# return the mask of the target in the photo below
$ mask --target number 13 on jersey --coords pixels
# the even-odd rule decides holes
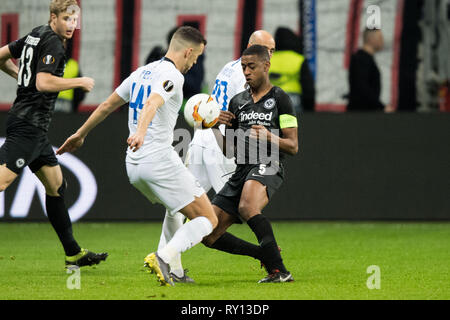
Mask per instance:
[[[31,47],[25,46],[22,51],[21,57],[20,60],[20,68],[18,74],[18,84],[19,86],[24,85],[22,86],[28,87],[29,84],[32,76],[31,65],[31,64],[33,57],[33,47]]]

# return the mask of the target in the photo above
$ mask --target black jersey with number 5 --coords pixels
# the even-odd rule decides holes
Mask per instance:
[[[261,156],[266,154],[270,157],[273,152],[273,146],[262,144],[258,146],[250,142],[249,134],[250,130],[253,125],[262,125],[268,130],[282,138],[282,129],[287,128],[297,127],[297,120],[295,110],[289,97],[281,88],[275,86],[264,96],[255,103],[250,92],[247,90],[236,95],[230,102],[229,109],[236,117],[232,122],[232,127],[235,131],[235,155],[237,164],[265,163]],[[236,134],[236,129],[241,129],[242,134]],[[280,161],[284,158],[283,153],[279,153]],[[239,148],[239,145],[244,146],[244,148]],[[261,153],[261,148],[265,149]],[[238,141],[241,140],[241,145]]]
[[[13,114],[19,118],[37,127],[47,131],[51,120],[58,92],[39,92],[36,87],[36,75],[40,72],[50,73],[55,76],[63,77],[66,59],[63,39],[56,34],[48,25],[43,25],[35,28],[28,34],[24,37],[9,44],[9,48],[13,57],[20,60],[18,79],[18,83],[17,96],[9,113]]]

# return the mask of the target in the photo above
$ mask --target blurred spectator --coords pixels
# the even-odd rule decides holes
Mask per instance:
[[[156,45],[150,52],[146,59],[146,64],[159,60],[164,57],[168,49],[164,49],[161,45]],[[166,37],[166,42],[167,48],[169,45],[173,35],[178,28],[179,27],[173,27],[168,33]]]
[[[276,49],[271,59],[271,66],[269,72],[270,79],[273,85],[279,86],[289,95],[298,113],[305,111],[313,111],[315,104],[315,83],[307,62],[301,51],[301,39],[291,30],[280,26],[276,31],[275,35]]]
[[[374,58],[374,54],[382,50],[384,46],[384,38],[381,30],[377,29],[366,29],[363,33],[363,47],[354,53],[351,58],[349,70],[349,84],[350,90],[347,110],[352,111],[384,111],[388,112],[393,111],[389,104],[385,106],[380,100],[381,88],[381,74]]]
[[[152,62],[159,60],[165,55],[166,51],[163,47],[159,46],[155,46],[151,51],[147,57],[145,63],[146,65]]]
[[[82,89],[78,88],[60,92],[55,103],[55,111],[68,113],[77,112],[79,106],[84,99],[86,94]],[[82,77],[81,71],[78,62],[72,58],[72,45],[73,41],[71,40],[67,42],[66,54],[68,59],[66,65],[64,72],[63,78],[71,78]]]
[[[198,57],[197,62],[189,71],[185,76],[185,80],[183,90],[184,100],[188,99],[194,95],[202,92],[202,86],[205,72],[204,67],[204,61],[205,57],[203,53],[202,55]]]
[[[198,93],[202,92],[202,82],[203,84],[205,70],[204,69],[204,54],[198,58],[197,62],[189,71],[185,76],[185,80],[183,88],[183,95],[185,100]],[[151,51],[148,56],[146,60],[146,64],[156,61],[162,58],[168,49],[164,49],[160,46],[155,46]],[[167,46],[168,48],[171,39],[178,27],[173,27],[169,32],[166,39],[167,41]],[[189,25],[198,29],[197,25],[192,25],[188,23],[184,25]]]

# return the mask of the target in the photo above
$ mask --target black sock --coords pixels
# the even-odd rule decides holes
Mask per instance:
[[[280,252],[279,252],[277,243],[275,239],[271,225],[269,221],[266,217],[261,214],[258,214],[247,221],[247,223],[252,230],[255,234],[257,238],[261,248],[263,252],[263,262],[266,266],[267,270],[271,271],[277,269],[282,272],[287,272],[282,260]]]
[[[209,247],[232,254],[250,256],[258,260],[262,260],[263,254],[261,247],[257,245],[248,242],[236,237],[229,233],[224,233],[217,241]]]
[[[71,223],[68,211],[64,202],[64,198],[60,196],[58,197],[53,197],[46,194],[46,205],[47,215],[49,220],[57,234],[63,246],[66,255],[71,256],[75,255],[79,253],[81,249],[78,244],[75,240],[72,233],[72,223]]]

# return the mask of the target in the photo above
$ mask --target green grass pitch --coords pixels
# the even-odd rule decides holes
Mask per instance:
[[[68,289],[67,284],[70,275],[64,269],[64,253],[49,223],[0,223],[0,299],[83,299],[204,300],[240,300],[361,299],[450,299],[450,223],[381,223],[295,222],[274,222],[273,227],[286,265],[295,278],[295,282],[279,284],[258,284],[257,281],[265,276],[257,261],[248,257],[230,255],[199,245],[183,254],[183,263],[195,280],[196,284],[178,284],[174,287],[159,287],[155,276],[143,271],[143,258],[156,249],[160,233],[161,223],[79,223],[74,225],[74,233],[82,246],[95,251],[107,251],[110,255],[106,261],[95,267],[82,268],[80,274],[80,289]],[[367,273],[367,268],[373,265],[379,266],[380,289],[368,289],[367,282],[372,273]],[[229,231],[255,244],[256,239],[247,225],[235,225]]]

